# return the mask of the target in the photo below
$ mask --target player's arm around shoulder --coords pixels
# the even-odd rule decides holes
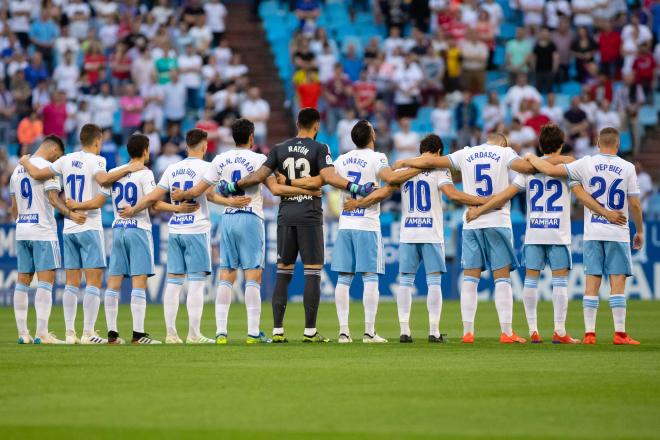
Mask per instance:
[[[481,198],[483,203],[477,204],[469,209],[465,219],[469,222],[472,221],[489,212],[500,208],[513,198],[516,194],[524,189],[514,183],[510,185],[503,191],[494,195],[490,198]]]
[[[413,158],[399,160],[395,162],[394,169],[409,168],[427,169],[448,168],[454,167],[450,156],[435,156],[426,155]]]
[[[146,169],[143,163],[135,162],[131,162],[125,166],[115,168],[109,172],[106,171],[106,163],[105,158],[99,156],[94,173],[94,178],[99,185],[106,187],[111,185],[130,173],[137,172]]]
[[[607,209],[591,196],[583,187],[579,182],[571,181],[569,184],[571,190],[579,202],[593,212],[605,217],[610,223],[622,226],[626,224],[628,220],[625,214],[621,211],[612,211]]]
[[[141,198],[135,206],[127,206],[119,210],[120,218],[129,218],[133,217],[138,213],[154,205],[158,201],[162,199],[168,192],[168,189],[162,186],[162,178],[161,181],[152,191]]]
[[[511,167],[512,170],[525,174],[531,174],[538,171],[548,176],[555,177],[570,177],[566,164],[563,162],[556,164],[550,162],[555,158],[548,160],[544,160],[531,153],[526,155],[525,160],[516,160],[512,162]],[[522,166],[520,162],[527,162],[529,165]],[[532,171],[529,170],[531,164]]]
[[[350,198],[346,199],[343,209],[346,211],[353,211],[359,208],[367,208],[384,200],[390,197],[393,192],[397,190],[397,187],[392,185],[387,185],[383,187],[375,190],[367,196],[359,199]]]
[[[30,161],[30,155],[23,155],[19,161],[19,164],[24,167],[26,171],[32,178],[36,180],[43,181],[47,180],[55,176],[57,170],[54,166],[61,163],[61,158],[57,161],[49,166],[43,168],[39,168]]]
[[[291,185],[287,185],[282,176],[278,174],[277,178],[272,175],[266,179],[265,184],[271,193],[276,196],[283,197],[290,197],[299,195],[303,195],[321,197],[322,193],[320,189],[322,182],[320,176],[298,179],[291,182]],[[313,181],[300,183],[298,182],[307,179],[313,179]],[[315,184],[318,181],[320,185]]]
[[[64,200],[60,197],[59,193],[59,189],[54,188],[47,191],[47,196],[50,204],[56,209],[64,216],[75,222],[77,224],[81,225],[85,223],[87,216],[86,212],[78,212],[71,209],[66,205]]]

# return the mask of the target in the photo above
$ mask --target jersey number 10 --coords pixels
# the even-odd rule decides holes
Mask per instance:
[[[421,180],[415,182],[409,179],[403,186],[403,192],[409,194],[409,204],[408,211],[411,213],[415,212],[415,209],[420,212],[428,212],[431,208],[431,201],[430,186],[428,182]]]

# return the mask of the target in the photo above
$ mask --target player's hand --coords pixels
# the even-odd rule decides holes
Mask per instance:
[[[531,153],[527,153],[524,158],[525,160],[530,161],[530,159],[538,158],[537,157],[535,154]]]
[[[237,191],[234,182],[228,182],[224,180],[223,180],[221,181],[220,181],[217,187],[217,192],[226,197],[227,197],[236,192]]]
[[[87,214],[83,212],[70,211],[68,218],[78,225],[80,225],[84,224],[87,218]]]
[[[184,191],[179,188],[172,188],[170,196],[172,201],[180,201],[184,199]]]
[[[396,161],[392,167],[393,170],[402,169],[402,168],[406,168],[405,160],[404,159],[400,159]]]
[[[66,205],[70,210],[74,210],[79,209],[81,204],[73,199],[67,198],[65,202]]]
[[[26,154],[21,157],[19,161],[19,164],[23,166],[24,165],[28,162],[31,156],[30,154]]]
[[[621,226],[625,225],[627,222],[627,218],[622,211],[609,211],[608,209],[605,216],[609,223],[614,224]]]
[[[365,184],[360,184],[350,183],[347,188],[351,194],[357,195],[365,197],[375,190],[376,188],[373,182],[369,182]]]
[[[245,207],[249,205],[252,199],[250,197],[244,196],[234,196],[236,197],[231,197],[229,200],[229,206],[236,208],[241,208]]]
[[[132,173],[140,171],[146,169],[145,165],[143,163],[137,162],[130,162],[128,166],[129,171]]]
[[[130,206],[126,206],[122,208],[117,209],[121,218],[127,219],[128,218],[132,218],[135,214],[134,208]]]
[[[279,173],[275,173],[275,176],[278,184],[282,185],[286,185],[286,178],[283,174]]]
[[[644,243],[644,235],[638,232],[634,235],[633,240],[633,248],[634,250],[638,250],[642,248]]]
[[[483,205],[489,202],[494,196],[493,195],[489,195],[491,196],[479,197],[480,206],[481,205]]]
[[[187,214],[190,213],[197,211],[199,209],[199,205],[197,203],[185,202],[178,205],[178,208],[177,213]]]
[[[470,207],[467,212],[466,215],[466,222],[470,222],[477,219],[480,215],[480,212],[478,208],[474,207]]]
[[[359,203],[357,199],[350,198],[345,201],[343,208],[344,211],[354,211],[359,208]]]

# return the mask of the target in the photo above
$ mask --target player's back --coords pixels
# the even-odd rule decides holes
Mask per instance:
[[[60,191],[59,179],[55,177],[46,181],[41,181],[31,178],[24,168],[19,165],[14,170],[10,179],[10,193],[15,196],[18,215],[16,222],[16,240],[33,240],[38,239],[46,241],[57,241],[57,226],[52,207],[49,202],[47,192],[51,190]],[[39,168],[44,168],[50,166],[50,162],[39,156],[30,157],[30,162]]]
[[[402,215],[400,229],[400,243],[444,243],[443,211],[441,195],[438,188],[446,184],[453,184],[449,170],[439,169],[430,171],[425,171],[403,183],[401,187],[401,203]]]
[[[473,196],[487,197],[501,192],[509,186],[509,179],[508,172],[510,163],[520,157],[509,147],[502,147],[497,145],[484,144],[476,146],[467,147],[449,155],[453,168],[460,170],[462,174],[463,191]],[[464,229],[476,229],[494,227],[511,227],[510,212],[510,204],[508,201],[501,209],[492,211],[469,223],[464,223]]]
[[[387,158],[383,153],[379,153],[367,148],[363,148],[350,151],[338,157],[334,164],[338,174],[348,180],[358,184],[365,184],[370,182],[376,184],[379,182],[378,174],[382,168],[389,167]],[[339,221],[339,229],[353,229],[375,231],[380,231],[380,203],[376,203],[367,208],[359,208],[353,211],[342,211]],[[345,199],[352,196],[346,192],[342,192],[342,207]]]
[[[154,176],[151,170],[146,169],[136,172],[127,174],[119,180],[112,184],[112,201],[114,212],[113,228],[138,228],[151,231],[151,222],[148,210],[143,210],[137,214],[133,218],[123,219],[119,216],[119,209],[129,206],[135,206],[144,196],[152,191],[155,187]],[[128,164],[116,168],[110,171],[122,169],[128,166]]]
[[[179,188],[183,190],[188,190],[195,186],[203,177],[207,171],[210,163],[200,159],[190,157],[167,167],[160,180],[158,186],[165,190],[171,192],[173,188]],[[211,227],[209,219],[208,203],[205,194],[203,194],[193,200],[199,205],[199,209],[192,213],[188,214],[174,214],[171,218],[169,224],[170,233],[187,234],[196,234],[209,232]],[[177,204],[181,202],[173,202]]]
[[[228,182],[236,182],[242,178],[252,173],[262,166],[266,159],[265,155],[257,153],[245,148],[235,148],[216,156],[210,167],[214,167],[218,180],[224,180]],[[251,202],[248,206],[241,208],[225,207],[224,213],[232,213],[241,211],[253,213],[262,219],[264,218],[263,207],[262,189],[263,185],[259,184],[239,191],[234,195],[244,195],[251,198]]]

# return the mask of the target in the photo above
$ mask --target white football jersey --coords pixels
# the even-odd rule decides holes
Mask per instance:
[[[160,180],[158,186],[163,189],[171,192],[172,188],[179,188],[183,190],[189,190],[202,180],[203,176],[207,173],[210,163],[197,158],[187,158],[167,167]],[[186,214],[173,214],[169,223],[169,232],[179,234],[198,234],[210,232],[211,227],[207,202],[206,195],[202,194],[194,200],[199,204],[199,209],[192,213]]]
[[[588,156],[566,165],[570,180],[569,186],[580,184],[597,201],[608,210],[617,210],[628,214],[628,196],[639,196],[640,190],[634,165],[614,155],[597,154],[593,156]],[[625,242],[630,242],[630,234],[628,222],[622,226],[611,224],[605,218],[584,207],[584,240],[595,240]]]
[[[95,178],[97,173],[106,171],[106,162],[105,158],[83,150],[65,155],[52,164],[50,168],[55,174],[61,177],[61,183],[67,198],[82,202],[88,201],[100,194],[108,195],[110,191],[104,191]],[[79,225],[68,219],[64,220],[64,233],[76,233],[91,230],[102,230],[102,223],[101,208],[87,211],[87,218],[84,224]]]
[[[143,210],[132,218],[122,219],[119,214],[118,210],[127,206],[134,206],[147,194],[154,190],[155,186],[155,179],[151,170],[146,169],[137,172],[128,174],[116,182],[112,186],[112,201],[114,212],[113,228],[137,228],[151,231],[152,227],[148,209]],[[122,169],[128,166],[128,163],[112,170]]]
[[[526,190],[527,210],[527,221],[525,237],[525,244],[562,245],[569,245],[571,241],[571,197],[566,179],[562,179],[551,177],[540,173],[532,175],[518,174],[512,183],[522,190]]]
[[[215,157],[203,178],[207,183],[214,186],[223,180],[229,182],[235,182],[257,170],[266,160],[266,156],[262,154],[256,153],[245,148],[234,148]],[[237,212],[248,212],[253,213],[264,220],[262,190],[263,184],[258,184],[240,191],[235,195],[244,195],[251,198],[250,204],[243,208],[224,207],[224,214],[231,214]]]
[[[385,154],[376,152],[367,148],[363,148],[350,151],[344,154],[340,155],[334,163],[335,168],[338,174],[348,180],[358,184],[365,184],[371,182],[375,184],[379,182],[378,174],[384,168],[389,167],[388,161]],[[350,229],[380,232],[380,203],[377,203],[367,208],[359,208],[353,211],[342,211],[339,220],[338,229]],[[353,195],[343,191],[341,200],[342,206],[345,200]]]
[[[509,177],[508,173],[511,162],[520,158],[511,147],[502,147],[497,145],[484,144],[473,147],[467,147],[448,155],[454,169],[462,171],[462,183],[464,192],[471,195],[485,197],[501,192],[509,186]],[[510,209],[510,201],[501,208],[490,212],[469,223],[465,223],[465,212],[463,229],[476,229],[496,227],[504,227],[511,228]]]
[[[444,243],[443,214],[441,194],[438,189],[444,185],[453,183],[449,170],[443,169],[425,171],[401,185],[402,209],[402,214],[400,230],[400,243]]]
[[[56,176],[46,181],[41,181],[31,178],[24,168],[25,167],[18,165],[12,173],[9,184],[10,195],[15,197],[18,214],[15,233],[16,240],[34,240],[57,241],[57,227],[53,208],[49,202],[47,192],[53,190],[60,192],[61,188],[59,178]],[[48,167],[52,164],[42,157],[32,156],[29,161],[34,165],[40,168]]]

